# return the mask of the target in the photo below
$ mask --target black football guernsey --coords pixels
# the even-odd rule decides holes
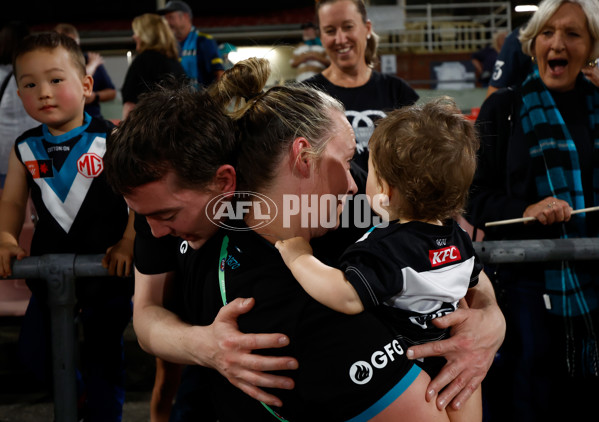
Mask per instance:
[[[238,297],[255,298],[256,304],[249,313],[239,316],[238,323],[241,331],[249,333],[283,333],[289,336],[291,345],[280,349],[257,350],[260,355],[293,356],[299,360],[299,369],[279,373],[292,377],[296,382],[294,390],[270,390],[284,402],[283,408],[273,409],[289,421],[366,421],[384,409],[407,389],[420,372],[420,368],[405,358],[405,345],[394,337],[392,330],[371,312],[350,316],[339,313],[321,305],[306,294],[287,268],[274,246],[259,235],[243,226],[237,230],[221,230],[196,252],[185,241],[180,244],[180,262],[184,276],[179,291],[184,303],[183,316],[191,324],[206,325],[212,323],[224,300],[229,302]],[[220,422],[248,420],[267,421],[276,419],[263,405],[236,388],[214,370],[207,375]]]
[[[101,254],[106,253],[107,248],[117,243],[122,237],[128,221],[128,209],[123,197],[114,193],[106,181],[103,158],[106,150],[107,135],[114,126],[110,122],[92,118],[85,113],[84,124],[60,136],[53,136],[45,125],[41,125],[26,132],[15,141],[15,150],[17,157],[26,168],[28,185],[38,218],[34,233],[30,252],[32,256],[54,253]],[[132,291],[132,281],[116,280],[114,288]],[[93,291],[109,291],[99,287]]]
[[[430,321],[456,310],[459,300],[465,296],[467,289],[476,285],[482,266],[475,252],[469,235],[453,220],[449,220],[446,225],[439,226],[416,221],[400,224],[394,220],[385,227],[374,227],[357,242],[348,248],[340,259],[340,268],[345,272],[345,276],[355,289],[366,309],[380,305],[387,310],[393,324],[410,345],[437,340],[449,333],[435,327]]]

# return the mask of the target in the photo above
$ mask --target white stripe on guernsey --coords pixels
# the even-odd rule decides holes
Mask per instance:
[[[72,184],[64,203],[60,199],[44,178],[33,179],[41,189],[43,202],[50,213],[67,234],[68,233],[94,179],[86,177],[77,172],[77,174]],[[106,149],[106,139],[101,137],[97,136],[87,152],[96,154],[103,158]],[[37,161],[27,143],[21,143],[19,149],[23,162],[32,161]]]
[[[444,302],[453,304],[465,296],[472,274],[475,258],[471,258],[460,263],[428,271],[418,272],[409,267],[403,268],[402,273],[404,281],[404,288],[402,292],[386,301],[390,306],[422,314],[427,314],[436,311]]]

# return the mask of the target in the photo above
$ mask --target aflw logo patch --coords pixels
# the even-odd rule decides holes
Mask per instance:
[[[26,161],[25,164],[28,170],[34,179],[41,178],[53,178],[53,165],[52,160],[33,160],[31,161]]]
[[[450,246],[445,248],[436,250],[429,250],[429,257],[432,267],[435,267],[452,262],[459,261],[461,257],[459,250],[454,246]]]

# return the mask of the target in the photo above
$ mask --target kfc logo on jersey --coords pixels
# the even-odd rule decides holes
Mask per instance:
[[[459,250],[454,246],[449,246],[449,247],[437,250],[429,250],[429,257],[432,267],[435,267],[460,260],[461,256]]]
[[[88,178],[93,178],[97,177],[102,173],[103,169],[103,159],[98,155],[94,153],[86,153],[79,158],[77,162],[77,171],[84,176]]]

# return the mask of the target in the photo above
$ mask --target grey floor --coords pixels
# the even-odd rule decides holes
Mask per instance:
[[[28,394],[13,398],[14,403],[10,404],[0,404],[0,422],[50,422],[54,421],[54,411],[53,404],[48,396],[44,394]],[[123,411],[123,422],[147,422],[150,420],[149,413],[149,406],[150,392],[128,392],[126,398],[126,400]]]
[[[0,317],[0,422],[54,422],[54,405],[48,392],[34,382],[31,376],[16,358],[16,350],[20,319]],[[125,354],[127,362],[127,389],[123,417],[123,422],[149,422],[149,403],[154,373],[154,359],[139,348],[131,324],[125,332]]]

